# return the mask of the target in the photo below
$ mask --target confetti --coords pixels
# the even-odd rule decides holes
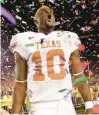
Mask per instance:
[[[4,3],[4,0],[0,0],[1,3]]]
[[[68,72],[67,68],[65,68],[66,72],[66,74],[69,74],[69,70]]]
[[[27,89],[26,94],[27,96],[31,96],[30,95],[28,91]]]
[[[23,19],[19,16],[18,15],[14,16],[17,17],[15,18],[20,20]]]
[[[1,15],[8,19],[9,21],[15,25],[16,25],[16,20],[12,14],[8,12],[5,8],[1,6]]]
[[[68,89],[64,89],[57,91],[60,92],[60,93],[66,91]]]
[[[30,94],[32,94],[33,93],[31,89],[29,89]]]
[[[58,56],[64,61],[66,61],[64,57],[62,56]]]
[[[35,69],[33,70],[41,72],[41,69]]]

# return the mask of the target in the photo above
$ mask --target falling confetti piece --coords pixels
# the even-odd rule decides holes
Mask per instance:
[[[26,94],[27,96],[31,96],[30,95],[28,91],[27,89]]]
[[[39,0],[39,2],[44,2],[46,0]]]
[[[68,89],[63,89],[61,90],[57,91],[59,92],[63,92],[67,90]]]
[[[33,70],[41,72],[41,69],[35,69]]]
[[[67,68],[65,68],[67,74],[69,74],[69,70],[68,72]]]
[[[8,12],[5,8],[1,6],[1,15],[3,16],[7,19],[13,24],[16,25],[16,20],[12,14]]]
[[[29,89],[30,94],[32,94],[33,93],[31,89]]]
[[[79,36],[81,39],[86,38],[87,38],[88,40],[89,36]]]
[[[64,57],[62,56],[59,57],[64,61],[66,61]]]
[[[4,0],[0,0],[1,3],[4,3]]]

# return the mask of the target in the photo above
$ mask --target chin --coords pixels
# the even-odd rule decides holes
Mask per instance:
[[[49,22],[51,23],[47,22],[46,21],[46,26],[49,28],[53,28],[53,23]]]
[[[53,28],[53,25],[45,25],[49,28]]]

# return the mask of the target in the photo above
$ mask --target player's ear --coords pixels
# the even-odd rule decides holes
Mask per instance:
[[[34,19],[34,22],[37,27],[38,27],[38,23],[36,19]]]

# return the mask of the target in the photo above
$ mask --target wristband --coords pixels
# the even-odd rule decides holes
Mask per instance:
[[[92,101],[88,101],[86,102],[85,103],[85,109],[88,109],[93,108],[93,102]]]
[[[83,73],[83,69],[82,71],[76,74],[72,74],[75,76],[77,76]]]
[[[82,76],[76,79],[76,83],[83,82],[84,81],[88,81],[89,78],[84,76]]]
[[[15,79],[15,82],[22,82],[20,83],[25,82],[28,80],[22,81],[18,81],[20,80]]]

